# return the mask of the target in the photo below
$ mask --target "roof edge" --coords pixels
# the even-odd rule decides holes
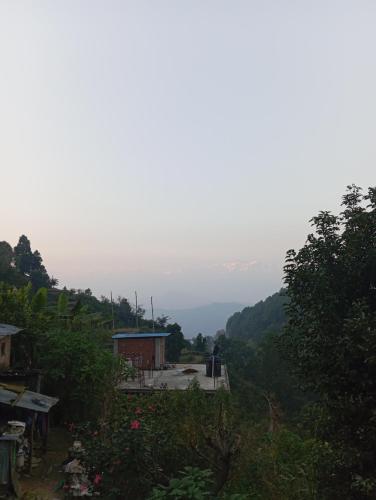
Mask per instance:
[[[158,333],[156,332],[145,332],[133,333],[125,332],[123,333],[119,332],[112,336],[112,339],[121,339],[148,338],[156,338],[167,337],[172,334],[171,333],[163,332]]]

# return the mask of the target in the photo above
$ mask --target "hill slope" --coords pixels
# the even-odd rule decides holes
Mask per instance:
[[[284,309],[287,299],[283,290],[276,293],[264,300],[257,303],[253,306],[244,308],[241,312],[237,312],[228,319],[226,326],[226,333],[229,337],[247,339],[251,339],[257,341],[266,333],[270,331],[278,332],[282,329],[286,321],[286,317]]]

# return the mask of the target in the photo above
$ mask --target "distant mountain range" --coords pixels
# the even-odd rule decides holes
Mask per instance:
[[[185,338],[191,338],[200,333],[204,335],[213,335],[219,330],[225,328],[228,318],[236,312],[242,310],[245,306],[239,303],[213,303],[207,305],[184,309],[157,309],[154,311],[155,317],[164,315],[168,315],[170,323],[176,322],[181,325]],[[148,310],[148,316],[151,314]]]

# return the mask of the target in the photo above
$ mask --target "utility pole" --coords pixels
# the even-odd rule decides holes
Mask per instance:
[[[138,304],[137,295],[137,291],[135,291],[135,295],[136,311],[136,326],[137,330],[139,328],[138,325]]]
[[[112,318],[112,326],[113,330],[115,329],[114,312],[113,301],[112,290],[110,293],[111,298],[111,302]]]
[[[154,315],[153,301],[153,297],[151,295],[151,306],[152,316],[153,334],[155,331]]]

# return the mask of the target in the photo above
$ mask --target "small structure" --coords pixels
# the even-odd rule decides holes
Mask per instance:
[[[0,323],[0,370],[5,370],[9,368],[11,363],[11,337],[16,334],[20,332],[22,329],[12,325],[4,324]]]
[[[44,449],[47,443],[48,425],[48,412],[58,401],[58,399],[26,390],[25,387],[5,384],[0,384],[0,497],[12,498],[20,496],[20,492],[17,471],[27,468],[30,473],[33,463],[34,434],[36,430],[43,443]]]
[[[114,354],[122,356],[134,366],[139,369],[144,370],[159,370],[163,368],[166,362],[165,355],[165,339],[171,334],[167,333],[129,333],[120,331],[111,337],[114,341]]]
[[[187,390],[194,382],[198,383],[201,389],[208,393],[213,393],[220,388],[230,390],[226,366],[221,364],[220,358],[216,355],[209,356],[205,364],[176,364],[166,363],[165,354],[165,341],[170,333],[145,333],[118,331],[112,338],[114,342],[114,354],[124,357],[130,364],[136,368],[136,374],[133,379],[126,380],[119,384],[118,389],[127,393],[145,393],[164,390]]]

